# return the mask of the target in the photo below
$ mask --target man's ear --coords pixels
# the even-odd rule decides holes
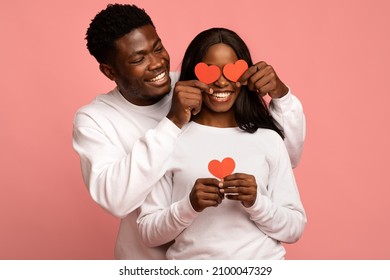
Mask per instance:
[[[111,68],[113,67],[107,64],[103,64],[103,63],[99,65],[99,68],[102,73],[108,78],[113,81],[115,80],[115,72],[113,68]]]

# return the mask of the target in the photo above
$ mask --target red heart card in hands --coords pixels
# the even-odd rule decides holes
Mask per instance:
[[[235,168],[235,160],[229,157],[225,157],[221,162],[217,160],[211,160],[208,165],[208,170],[209,170],[211,174],[220,179],[222,179],[227,176],[232,174]]]
[[[224,76],[228,79],[233,82],[237,82],[238,80],[242,75],[248,68],[248,65],[246,61],[241,59],[242,60],[238,60],[233,64],[234,63],[229,63],[224,66],[223,71]]]
[[[217,80],[220,77],[221,73],[219,67],[215,65],[208,65],[205,63],[201,62],[196,65],[194,70],[197,77],[200,81],[206,83],[206,84],[210,84]]]

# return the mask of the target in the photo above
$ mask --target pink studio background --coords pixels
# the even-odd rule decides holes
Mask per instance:
[[[389,11],[390,5],[386,0],[356,1],[254,1],[242,0],[237,2],[200,0],[185,3],[177,1],[132,1],[150,14],[171,56],[173,70],[178,69],[185,47],[200,30],[215,26],[224,26],[237,31],[248,43],[255,61],[265,60],[274,66],[282,80],[286,82],[303,103],[307,120],[307,139],[301,164],[295,171],[301,194],[308,216],[308,225],[302,238],[298,243],[287,246],[287,259],[390,259],[390,187],[389,172],[390,144],[388,116],[390,98],[388,87],[390,62]],[[71,133],[73,116],[78,107],[88,103],[95,95],[109,91],[114,85],[99,72],[97,63],[87,52],[84,38],[86,29],[94,15],[106,6],[107,1],[10,1],[2,3],[0,12],[1,44],[1,81],[0,85],[1,103],[0,117],[1,133],[0,259],[112,259],[118,221],[95,204],[90,198],[82,181],[78,158],[71,145]]]

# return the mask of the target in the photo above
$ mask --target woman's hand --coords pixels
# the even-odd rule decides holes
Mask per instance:
[[[190,194],[190,201],[193,208],[196,212],[202,212],[205,208],[210,207],[215,207],[219,205],[223,200],[224,196],[220,191],[220,187],[221,182],[217,179],[213,178],[204,178],[200,179],[197,179]]]
[[[251,207],[255,203],[257,195],[257,184],[254,176],[242,173],[236,173],[225,177],[223,181],[223,186],[219,191],[225,195],[227,199],[241,201],[242,205],[247,208]]]

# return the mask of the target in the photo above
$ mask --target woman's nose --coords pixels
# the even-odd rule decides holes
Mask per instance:
[[[221,74],[219,78],[214,82],[215,85],[222,88],[223,87],[227,86],[229,83],[229,81],[225,78],[223,74]]]

